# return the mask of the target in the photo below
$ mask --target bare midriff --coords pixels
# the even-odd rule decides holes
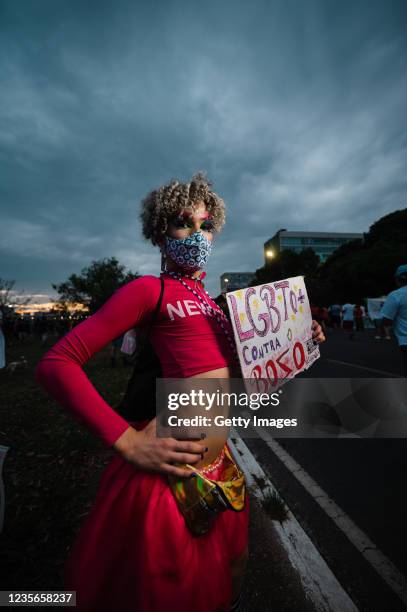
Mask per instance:
[[[204,455],[204,459],[194,463],[194,467],[200,468],[206,466],[214,461],[218,456],[224,446],[227,439],[227,435],[223,436],[220,434],[215,436],[209,435],[201,442],[203,447],[207,447],[208,451]],[[236,368],[227,366],[205,372],[189,377],[189,379],[198,378],[211,378],[222,379],[237,378],[241,376],[240,371]]]

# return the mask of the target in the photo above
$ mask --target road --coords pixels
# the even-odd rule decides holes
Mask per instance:
[[[303,469],[309,476],[369,539],[400,573],[407,577],[407,558],[405,551],[407,540],[407,497],[404,492],[407,469],[407,439],[277,439],[278,443]],[[361,555],[347,533],[347,527],[339,528],[320,506],[312,494],[312,487],[299,481],[263,440],[247,439],[245,442],[276,486],[341,583],[362,610],[406,609],[391,586],[392,572],[388,567],[380,567],[381,579],[372,564]],[[403,376],[403,367],[395,339],[376,341],[372,330],[360,333],[351,341],[342,330],[330,330],[326,341],[321,347],[321,358],[303,375],[318,378],[337,377],[370,378]]]

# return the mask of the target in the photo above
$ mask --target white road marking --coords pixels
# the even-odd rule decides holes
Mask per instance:
[[[401,375],[390,372],[364,366],[349,362],[342,361],[334,359],[327,358],[323,358],[323,361],[344,365],[348,367],[352,367],[369,371],[379,374],[396,378],[402,378]]]
[[[311,600],[318,612],[358,612],[358,609],[336,578],[325,561],[317,550],[312,542],[290,510],[288,510],[288,520],[282,524],[273,520],[273,526],[285,550],[292,565],[299,574],[306,596]],[[247,484],[255,496],[261,500],[266,492],[272,492],[276,490],[246,445],[236,431],[232,429],[231,436],[236,442],[229,441],[230,448],[236,460],[241,466],[246,476]],[[260,488],[255,478],[264,480],[264,487]]]
[[[255,427],[259,435],[313,498],[328,515],[381,577],[406,605],[407,603],[407,579],[397,568],[377,547],[369,538],[352,520],[325,492],[312,478],[281,446],[264,428]]]

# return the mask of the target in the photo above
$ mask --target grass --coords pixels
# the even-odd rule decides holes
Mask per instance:
[[[107,447],[69,413],[55,402],[35,381],[34,368],[45,350],[35,338],[6,348],[7,363],[25,357],[29,367],[11,373],[4,369],[0,370],[0,444],[10,447],[4,462],[3,475],[6,501],[4,527],[1,535],[2,555],[1,590],[57,590],[62,588],[62,567],[78,530],[90,508],[96,493],[101,473],[115,452]],[[132,369],[121,365],[111,368],[108,348],[104,348],[84,366],[85,372],[106,401],[113,406],[119,401]]]
[[[266,489],[267,485],[265,479],[254,474],[252,475],[263,496],[262,505],[265,510],[272,520],[279,521],[281,524],[289,519],[289,511],[284,501],[276,489]]]
[[[270,517],[274,520],[279,521],[281,524],[289,519],[289,512],[287,507],[284,502],[284,501],[276,490],[270,490],[263,494],[262,504],[265,510]]]

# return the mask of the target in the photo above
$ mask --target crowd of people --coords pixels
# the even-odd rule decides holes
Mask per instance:
[[[38,338],[41,342],[41,344],[45,345],[47,338],[57,338],[62,336],[81,320],[79,319],[74,320],[68,317],[52,316],[42,314],[34,316],[28,315],[18,315],[13,313],[8,315],[3,315],[2,320],[2,328],[7,346],[12,346],[27,340]]]
[[[394,274],[394,281],[396,288],[383,299],[380,309],[369,313],[366,304],[358,303],[333,304],[328,307],[311,305],[312,318],[319,322],[326,335],[328,327],[337,329],[342,328],[348,333],[349,340],[353,339],[357,331],[363,332],[367,327],[373,327],[375,331],[374,340],[392,340],[391,329],[397,341],[403,361],[405,371],[407,376],[407,264],[402,264],[397,267]]]
[[[38,340],[44,348],[48,342],[55,342],[55,340],[62,337],[73,328],[72,327],[83,319],[77,316],[74,317],[40,313],[36,315],[21,315],[11,312],[3,313],[0,308],[0,368],[6,367],[7,363],[6,355],[8,348],[24,345],[27,341]]]
[[[375,339],[380,340],[381,338],[392,339],[389,330],[383,326],[382,317],[378,318],[370,315],[367,310],[367,306],[362,303],[357,303],[353,304],[349,303],[341,304],[336,303],[327,307],[311,305],[312,317],[320,323],[325,333],[327,333],[327,329],[342,329],[346,331],[350,340],[354,338],[355,332],[373,328],[376,330]]]
[[[327,307],[311,305],[311,310],[313,318],[317,320],[321,325],[326,333],[327,328],[337,329],[342,328],[350,333],[351,339],[355,331],[362,331],[371,326],[371,320],[367,312],[366,306],[361,303],[354,304],[348,303],[342,304],[335,303]]]

